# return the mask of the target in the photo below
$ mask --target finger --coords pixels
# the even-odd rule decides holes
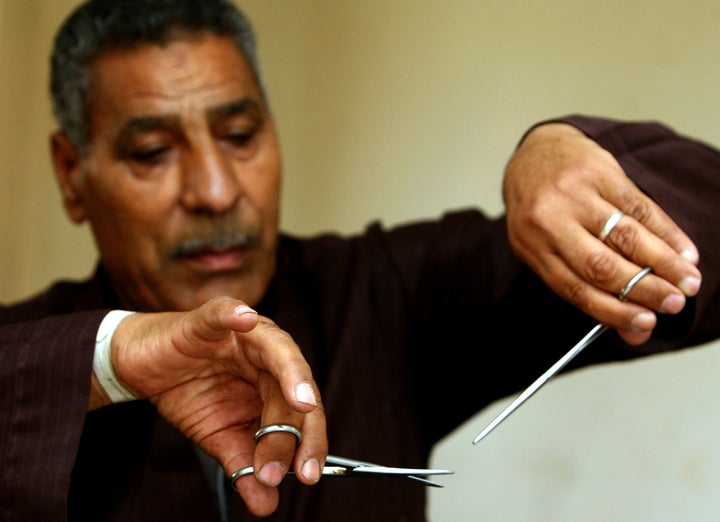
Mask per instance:
[[[664,278],[687,296],[695,295],[699,287],[700,273],[696,266],[699,258],[696,246],[675,222],[651,199],[640,191],[636,185],[628,178],[614,158],[610,158],[610,163],[602,175],[593,176],[593,181],[596,185],[597,194],[581,194],[575,184],[565,207],[565,212],[575,217],[597,238],[617,209],[625,213],[604,242],[620,252],[627,258],[640,266],[652,266],[656,275]],[[584,201],[582,208],[573,206],[573,201]]]
[[[587,211],[580,218],[590,233],[608,246],[639,266],[652,266],[655,275],[663,278],[675,287],[674,293],[682,293],[687,296],[694,296],[699,289],[701,274],[693,262],[697,260],[697,250],[692,242],[661,208],[641,192],[628,179],[612,186],[622,185],[626,188],[616,191],[624,195],[615,207],[609,200],[594,198],[586,205]],[[679,311],[672,308],[654,307],[657,311],[672,313]],[[621,211],[619,220],[613,221],[618,211]]]
[[[629,345],[640,345],[648,341],[651,336],[652,332],[648,331],[637,332],[633,331],[618,329],[617,332],[620,337]]]
[[[219,297],[211,300],[204,304],[197,310],[197,314],[192,313],[188,316],[190,332],[200,340],[205,341],[212,341],[227,338],[230,332],[249,332],[257,326],[259,319],[257,312],[245,304],[243,301],[226,297]]]
[[[253,365],[259,369],[270,373],[280,385],[285,400],[299,413],[307,413],[311,411],[319,404],[319,394],[310,368],[303,356],[300,349],[288,333],[280,329],[276,324],[266,317],[260,317],[258,324],[253,330],[242,335],[240,341],[246,349],[245,354]],[[272,349],[266,348],[272,345]]]
[[[630,216],[623,216],[608,236],[605,243],[582,229],[579,223],[567,223],[564,235],[558,237],[554,245],[555,253],[581,281],[615,296],[633,275],[646,266],[653,267],[653,273],[645,278],[640,291],[634,294],[633,301],[656,312],[674,314],[680,312],[687,302],[682,290],[667,280],[669,257],[681,267],[696,273],[698,269],[682,258]],[[566,287],[565,293],[569,301],[586,310],[590,308],[591,303],[587,302],[594,294],[581,285]],[[699,281],[691,275],[684,277],[680,283],[689,290],[690,281]],[[612,320],[610,316],[591,314],[602,321]],[[608,245],[610,241],[617,242],[617,252]],[[566,277],[565,285],[574,283]]]
[[[268,371],[280,384],[285,398],[299,413],[307,413],[317,405],[319,395],[309,366],[303,356],[300,349],[288,333],[279,328],[274,322],[267,318],[258,316],[255,312],[240,301],[228,298],[216,298],[200,308],[209,310],[204,314],[205,322],[196,326],[194,333],[199,339],[212,341],[222,340],[233,332],[239,333],[234,337],[235,343],[227,342],[220,346],[214,346],[212,350],[212,358],[228,358],[234,361],[237,373],[253,382],[257,381],[259,371]],[[195,356],[208,356],[207,352]]]
[[[686,296],[695,296],[700,288],[701,274],[698,268],[674,250],[664,241],[631,216],[624,216],[604,242],[625,258],[631,260],[639,266],[652,266],[655,275],[664,279],[674,288],[666,298],[674,294],[682,294]],[[672,313],[679,311],[671,306],[662,306],[655,309],[661,312]]]
[[[251,422],[236,423],[233,427],[218,429],[197,442],[205,451],[220,463],[227,477],[232,477],[233,473],[253,467],[253,461],[256,449],[254,437],[258,424],[256,420]],[[279,500],[277,489],[259,482],[252,473],[245,474],[234,480],[232,485],[241,497],[250,512],[257,516],[266,516],[272,513],[277,507]],[[231,417],[238,408],[242,406],[242,400],[235,398],[225,402],[223,408]],[[219,411],[214,414],[219,415]]]
[[[301,441],[292,433],[280,430],[266,433],[257,439],[254,460],[255,476],[262,483],[269,486],[277,486],[282,480],[292,464],[296,448]],[[286,401],[276,380],[268,372],[261,372],[258,384],[258,389],[264,405],[260,426],[266,428],[270,426],[290,426],[296,428],[302,440],[303,415],[295,411]]]
[[[647,308],[662,311],[678,312],[684,305],[685,300],[681,293],[666,281],[654,275],[646,277],[641,290],[635,290],[631,299],[644,307],[624,306],[617,301],[617,295],[627,282],[641,268],[603,244],[586,229],[581,220],[558,220],[554,226],[547,226],[535,237],[543,237],[545,241],[522,246],[528,250],[524,256],[530,265],[556,293],[602,323],[615,328],[643,331],[654,328],[657,319]]]
[[[641,192],[630,180],[626,179],[624,183],[603,184],[602,191],[603,195],[607,194],[607,201],[616,208],[620,209],[627,215],[631,216],[641,223],[644,227],[670,247],[674,252],[693,265],[698,265],[699,255],[697,247],[687,235],[657,203]]]
[[[326,421],[324,408],[320,406],[305,415],[302,429],[303,435],[302,441],[295,454],[294,463],[294,469],[299,481],[309,485],[315,484],[320,480],[322,471],[328,452],[328,444],[326,432]]]
[[[616,253],[602,248],[589,256],[584,267],[580,268],[583,280],[596,290],[603,291],[616,298],[627,282],[643,268],[650,264],[634,264]],[[682,292],[662,278],[653,273],[644,277],[642,282],[633,291],[628,300],[649,310],[660,313],[675,314],[680,312],[686,304],[686,299]],[[603,314],[595,317],[603,321],[612,321],[612,317]],[[588,292],[590,297],[595,296],[594,292]]]
[[[631,302],[622,304],[617,298],[618,293],[639,267],[612,253],[608,246],[598,248],[598,240],[572,220],[561,220],[537,233],[526,235],[526,238],[544,237],[544,241],[515,243],[519,254],[553,291],[578,308],[603,324],[617,329],[620,336],[629,344],[636,345],[646,342],[656,324],[656,316],[649,309]],[[663,307],[663,297],[668,290],[668,283],[649,275],[651,281],[644,281],[642,287],[634,289],[630,298],[648,306]],[[613,270],[613,259],[617,259],[623,265]],[[567,238],[582,237],[584,241],[572,242]],[[608,206],[607,216],[614,210]],[[602,226],[600,223],[597,227],[598,235]],[[677,293],[680,298],[684,304],[684,298]],[[590,229],[593,224],[586,224]]]
[[[266,485],[256,479],[256,475],[252,473],[247,473],[234,480],[233,486],[243,500],[247,507],[254,515],[262,517],[270,515],[277,508],[279,501],[279,494],[276,487]],[[231,464],[223,466],[227,477],[231,477],[234,472],[252,467],[254,448],[249,451],[238,455],[235,459],[232,459]]]
[[[552,275],[550,286],[562,297],[575,306],[605,325],[615,329],[637,332],[650,332],[656,325],[656,316],[651,310],[634,302],[635,299],[642,298],[642,294],[648,292],[647,285],[655,284],[649,280],[653,274],[646,275],[631,291],[627,297],[629,301],[623,302],[617,298],[620,292],[630,279],[638,273],[640,269],[636,267],[631,268],[627,273],[617,277],[622,277],[622,284],[617,286],[613,292],[603,290],[581,278],[569,267],[561,257],[555,255],[547,258],[545,270]],[[656,278],[656,282],[663,280]]]

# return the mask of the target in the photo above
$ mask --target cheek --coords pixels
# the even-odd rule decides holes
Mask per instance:
[[[265,220],[269,224],[276,222],[278,217],[279,207],[279,184],[277,180],[272,181],[262,188],[264,189],[258,196],[260,208]]]
[[[106,232],[112,232],[116,237],[126,238],[131,241],[136,237],[152,235],[166,219],[167,213],[160,203],[156,198],[144,198],[139,195],[133,196],[128,197],[114,197],[107,200],[100,206],[95,208],[91,221],[102,225]]]
[[[155,253],[159,248],[156,228],[150,220],[131,212],[129,208],[123,208],[122,212],[108,211],[100,214],[91,220],[91,225],[101,256],[108,262],[122,261],[127,264],[146,263],[148,259],[156,257]]]
[[[136,183],[94,183],[88,194],[88,216],[102,254],[111,254],[122,257],[137,256],[146,257],[150,251],[158,248],[171,227],[173,200],[161,185]]]
[[[245,195],[260,214],[265,225],[275,229],[278,219],[281,178],[281,168],[278,154],[274,150],[259,157],[248,171],[248,175],[245,179]]]

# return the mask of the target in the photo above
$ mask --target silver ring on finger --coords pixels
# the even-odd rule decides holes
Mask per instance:
[[[237,470],[230,475],[229,480],[233,489],[233,490],[238,491],[235,485],[236,480],[246,475],[251,474],[254,472],[253,466],[246,466],[248,467],[241,468]]]
[[[271,425],[264,426],[257,430],[254,436],[254,441],[256,445],[260,438],[265,435],[269,433],[276,432],[284,432],[289,433],[295,436],[297,440],[297,446],[301,443],[302,439],[302,435],[299,429],[291,425],[285,424],[269,424]]]
[[[604,242],[615,227],[624,215],[624,213],[620,210],[616,210],[607,220],[604,225],[599,235],[600,241]]]
[[[618,299],[623,302],[627,301],[627,296],[634,286],[646,275],[652,271],[652,267],[646,267],[632,277],[628,283],[623,288],[618,296]]]

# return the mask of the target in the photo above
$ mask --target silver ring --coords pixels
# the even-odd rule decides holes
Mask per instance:
[[[607,219],[599,235],[600,241],[604,242],[620,220],[624,215],[623,211],[617,210]]]
[[[302,439],[302,435],[300,431],[295,427],[291,425],[285,424],[272,424],[265,426],[258,429],[254,436],[254,441],[256,445],[260,438],[265,435],[269,433],[276,432],[284,432],[289,433],[295,436],[297,440],[297,446],[301,443]]]
[[[618,297],[620,301],[627,302],[627,296],[634,286],[646,275],[652,271],[652,267],[647,267],[643,269],[630,279],[630,280],[621,291]]]
[[[246,475],[251,474],[254,472],[253,466],[246,466],[248,467],[241,468],[232,473],[229,478],[231,484],[233,489],[237,492],[238,491],[235,485],[236,480]]]

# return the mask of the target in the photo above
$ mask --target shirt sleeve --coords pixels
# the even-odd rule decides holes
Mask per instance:
[[[0,327],[0,447],[0,460],[3,464],[0,473],[0,520],[64,520],[71,476],[81,438],[89,396],[92,362],[98,326],[108,311],[95,311],[68,315],[62,315]]]

